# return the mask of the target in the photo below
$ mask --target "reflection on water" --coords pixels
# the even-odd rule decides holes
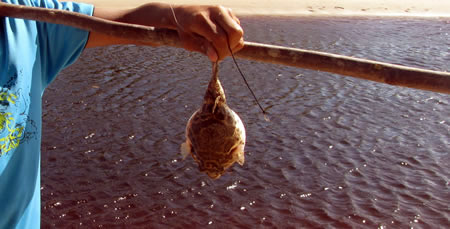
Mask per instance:
[[[178,147],[184,140],[184,128],[189,117],[200,105],[210,74],[210,64],[205,57],[175,49],[125,46],[87,50],[78,62],[61,74],[46,92],[44,99],[44,123],[42,151],[42,222],[44,227],[119,227],[169,226],[173,228],[209,226],[221,228],[232,226],[245,228],[264,227],[395,227],[449,228],[450,224],[449,200],[450,160],[450,99],[448,95],[391,86],[319,72],[238,60],[258,98],[268,110],[272,122],[266,122],[231,61],[227,59],[221,66],[221,78],[228,97],[228,103],[243,118],[247,131],[246,163],[243,167],[235,166],[219,180],[213,181],[200,172],[192,159],[182,160]],[[450,71],[450,24],[444,20],[434,20],[298,18],[242,18],[247,40],[323,51],[437,70]]]

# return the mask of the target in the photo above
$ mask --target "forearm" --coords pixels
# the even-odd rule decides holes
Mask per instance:
[[[182,44],[186,50],[200,52],[208,56],[211,61],[215,61],[220,60],[231,54],[230,51],[235,52],[241,49],[244,45],[243,36],[243,31],[240,25],[239,19],[229,9],[219,6],[183,5],[172,5],[161,3],[148,3],[133,9],[99,8],[94,8],[94,16],[105,19],[126,23],[144,25],[160,28],[176,29]],[[141,43],[137,41],[113,37],[99,33],[91,32],[88,42],[86,47],[90,47],[103,46],[117,44],[136,44],[153,45],[155,44]]]
[[[151,26],[162,28],[167,28],[176,29],[176,24],[169,4],[161,3],[148,3],[138,7],[129,9],[105,8],[94,8],[94,16],[97,17],[109,20],[127,23],[134,24],[146,25]]]
[[[106,8],[95,7],[94,10],[93,16],[113,21],[151,26],[161,28],[176,29],[176,24],[173,18],[173,14],[170,8],[170,5],[161,3],[150,3],[134,8],[128,9]],[[134,40],[114,37],[95,32],[91,32],[86,48],[94,47],[121,44],[155,45],[150,43],[142,43]]]

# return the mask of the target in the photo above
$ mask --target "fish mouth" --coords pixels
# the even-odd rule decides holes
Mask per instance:
[[[225,173],[226,168],[222,165],[214,161],[197,161],[199,167],[198,167],[200,172],[204,172],[205,173],[212,179],[217,179],[222,176],[221,175]]]
[[[200,165],[199,170],[202,172],[206,173],[210,178],[214,180],[219,178],[225,171],[226,170],[216,169],[217,168],[211,169],[212,168],[208,169],[205,169],[202,165],[201,167]]]
[[[224,170],[214,169],[206,169],[202,167],[204,166],[200,166],[199,169],[202,172],[206,173],[210,178],[214,180],[219,178],[225,171]]]
[[[206,173],[210,178],[214,180],[219,178],[219,176],[220,178],[222,174],[217,172],[206,172]]]

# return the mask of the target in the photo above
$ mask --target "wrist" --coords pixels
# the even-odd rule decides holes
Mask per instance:
[[[127,10],[114,21],[116,21],[133,24],[136,24],[150,26],[161,28],[176,29],[177,27],[172,11],[170,4],[162,3],[147,3],[136,8]],[[172,6],[174,9],[178,6]]]

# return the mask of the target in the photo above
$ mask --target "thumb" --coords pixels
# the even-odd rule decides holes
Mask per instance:
[[[212,43],[202,37],[195,34],[188,33],[178,30],[178,34],[182,42],[184,49],[185,49],[189,51],[194,51],[199,52],[205,55],[213,62],[217,62],[219,58],[216,50],[212,44]]]

